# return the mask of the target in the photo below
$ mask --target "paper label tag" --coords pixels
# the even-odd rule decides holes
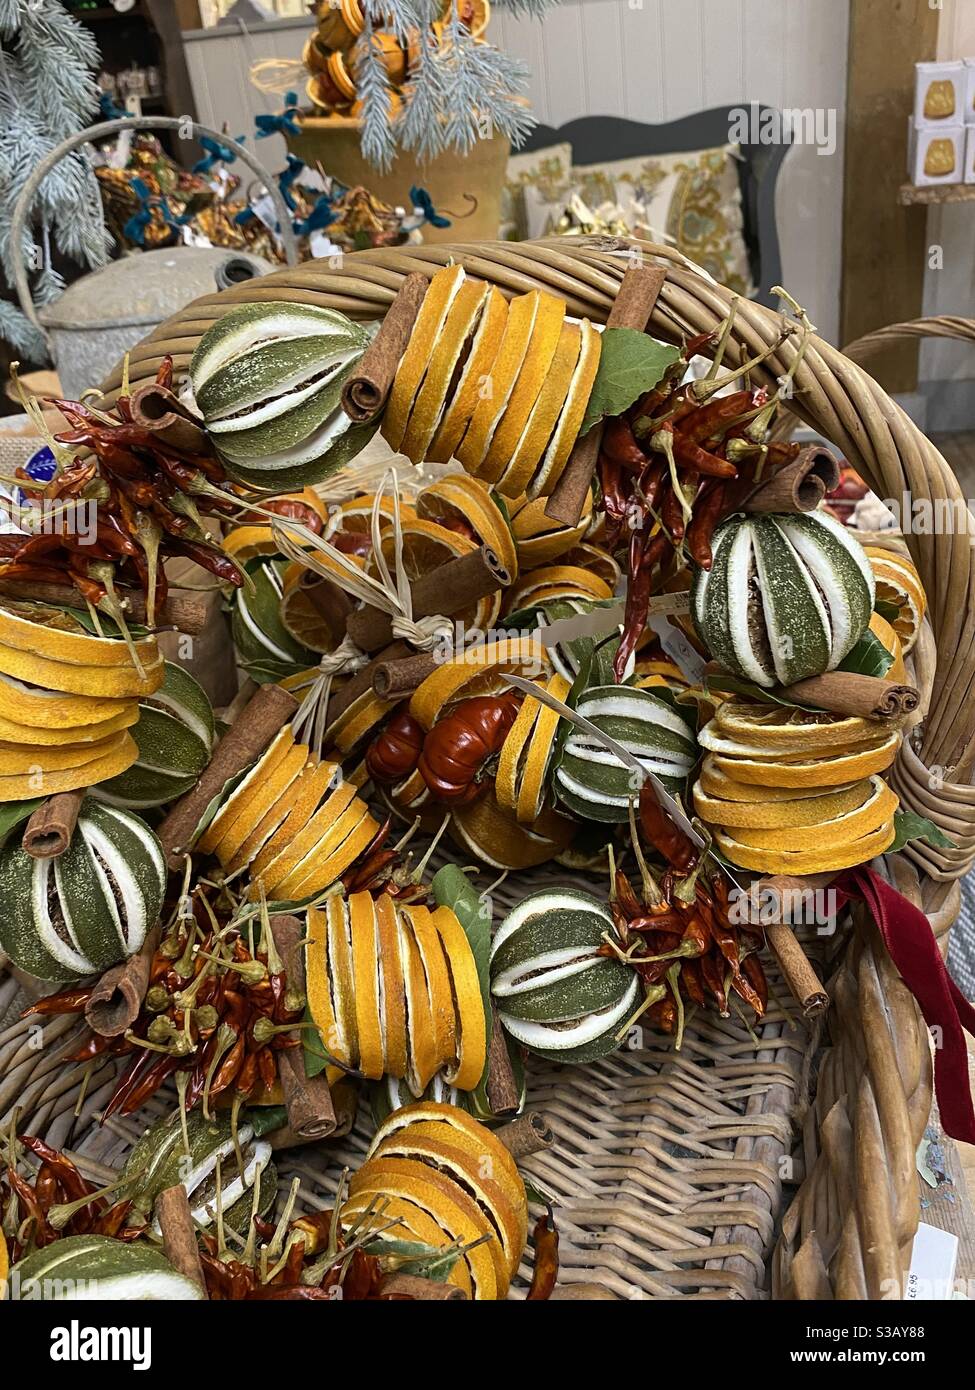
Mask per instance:
[[[950,1300],[954,1293],[959,1241],[957,1235],[922,1222],[918,1227],[912,1248],[911,1265],[906,1277],[903,1295],[905,1301],[927,1301]]]
[[[703,685],[706,660],[691,644],[681,631],[670,623],[666,615],[658,613],[650,616],[648,624],[657,635],[665,652],[678,667],[691,684],[697,686]]]
[[[671,593],[664,593],[652,596],[649,601],[648,608],[648,617],[658,615],[682,615],[690,612],[690,595],[688,590]]]
[[[251,208],[254,214],[273,235],[278,236],[277,225],[277,216],[274,201],[270,194],[265,193],[250,204]]]

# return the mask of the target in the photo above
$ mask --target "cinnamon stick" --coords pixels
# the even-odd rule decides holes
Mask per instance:
[[[126,961],[105,971],[89,997],[85,1007],[85,1019],[91,1029],[100,1036],[114,1038],[123,1035],[133,1024],[141,1011],[148,987],[152,962],[159,944],[161,929],[157,924],[148,933],[140,950]]]
[[[390,701],[401,698],[415,691],[440,662],[440,656],[434,651],[421,651],[404,658],[391,661],[387,660],[369,664],[372,671],[372,689],[377,696]]]
[[[172,390],[155,383],[147,383],[134,390],[130,397],[130,408],[133,424],[148,431],[161,442],[189,454],[212,454],[212,448],[208,435]]]
[[[450,561],[419,577],[411,587],[412,611],[415,620],[436,614],[452,616],[511,583],[512,577],[497,554],[490,546],[482,545],[477,549]],[[383,648],[393,640],[391,616],[374,607],[366,605],[350,614],[346,626],[347,633],[361,650],[371,653]]]
[[[790,925],[783,920],[790,900],[816,890],[817,880],[799,878],[787,875],[778,875],[756,880],[750,891],[753,899],[760,904],[762,923],[768,945],[775,955],[787,983],[804,1016],[809,1019],[820,1015],[828,1008],[829,997],[816,971],[797,939]],[[779,920],[765,920],[770,915]]]
[[[555,1140],[554,1134],[541,1114],[535,1111],[529,1111],[495,1131],[496,1136],[505,1146],[516,1161],[551,1148]]]
[[[902,718],[914,712],[919,707],[920,697],[916,688],[882,678],[853,672],[835,671],[823,675],[804,679],[781,689],[783,695],[804,704],[810,704],[829,712],[841,715],[890,720]]]
[[[486,1085],[486,1093],[492,1114],[500,1117],[517,1113],[521,1103],[521,1093],[515,1077],[508,1049],[506,1036],[496,1010],[492,1008],[492,1030],[488,1058],[488,1075]]]
[[[416,1301],[467,1301],[467,1296],[461,1288],[456,1285],[440,1282],[401,1272],[386,1275],[379,1288],[379,1297],[385,1299],[400,1299]]]
[[[22,601],[44,603],[59,606],[79,607],[83,604],[79,592],[70,584],[58,584],[3,578],[0,566],[0,594]],[[187,635],[200,635],[208,622],[208,606],[203,600],[171,593],[162,605],[157,605],[156,614],[157,626],[174,628]],[[126,615],[138,624],[145,624],[147,617],[145,598],[133,591],[119,588],[117,592]]]
[[[838,486],[840,479],[840,466],[830,451],[821,445],[812,444],[802,448],[795,458],[758,485],[748,498],[742,503],[740,509],[748,513],[800,513],[814,511],[823,501],[826,495]]]
[[[293,695],[276,685],[264,685],[259,688],[218,744],[208,765],[194,788],[183,796],[171,809],[157,831],[169,866],[173,871],[181,868],[183,855],[190,846],[195,832],[208,805],[221,791],[228,780],[251,765],[267,748],[281,728],[292,718],[299,704]]]
[[[416,318],[430,282],[423,274],[414,271],[405,278],[384,318],[376,336],[363,355],[356,369],[346,382],[342,392],[342,406],[348,416],[356,423],[364,423],[375,418],[386,404],[399,363],[407,347]]]
[[[162,1191],[156,1200],[155,1211],[162,1237],[164,1253],[175,1270],[197,1284],[206,1296],[207,1290],[199,1254],[197,1235],[186,1190],[181,1183]]]
[[[373,689],[373,679],[377,666],[385,662],[394,662],[411,656],[412,648],[404,641],[397,640],[391,643],[381,651],[367,665],[350,677],[344,685],[329,699],[328,718],[330,724],[340,717],[360,695]]]
[[[597,422],[575,445],[565,468],[546,504],[545,516],[566,526],[576,526],[585,508],[597,462],[603,429],[602,424]],[[646,328],[666,278],[666,269],[661,266],[630,266],[622,280],[607,320],[606,328],[627,327],[642,331]]]
[[[306,1075],[303,1050],[301,1046],[281,1050],[277,1053],[278,1067],[290,1127],[300,1139],[322,1139],[334,1133],[337,1122],[331,1094],[324,1072],[312,1078]],[[282,958],[289,991],[305,992],[304,931],[302,922],[292,915],[278,915],[269,920],[276,948]]]
[[[86,788],[53,795],[31,815],[23,832],[22,847],[31,857],[39,859],[59,858],[67,849],[75,828]]]

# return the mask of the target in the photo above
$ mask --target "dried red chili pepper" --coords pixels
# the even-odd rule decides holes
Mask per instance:
[[[483,790],[480,775],[489,759],[499,752],[520,708],[521,699],[511,693],[497,697],[476,697],[462,701],[426,735],[417,766],[423,779],[433,796],[444,802],[463,805],[475,799]]]
[[[726,485],[722,480],[714,479],[706,482],[695,500],[691,522],[687,530],[686,543],[688,552],[694,563],[704,570],[710,570],[713,562],[712,545],[713,533],[723,512]]]
[[[540,1301],[549,1299],[556,1285],[559,1271],[559,1236],[551,1206],[548,1206],[547,1213],[536,1222],[533,1233],[534,1261],[531,1282],[525,1301]]]
[[[415,769],[423,749],[425,732],[421,724],[404,709],[395,714],[386,726],[372,742],[366,754],[366,768],[372,780],[381,784],[393,784],[408,776]]]
[[[697,849],[681,828],[673,821],[661,805],[650,779],[646,778],[641,787],[639,797],[639,822],[642,833],[650,845],[657,850],[681,876],[690,872],[697,860]]]

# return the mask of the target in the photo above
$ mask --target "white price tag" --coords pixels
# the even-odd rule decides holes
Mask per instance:
[[[703,685],[706,660],[691,644],[681,631],[671,623],[666,615],[659,613],[651,613],[648,624],[657,635],[665,652],[693,685]]]

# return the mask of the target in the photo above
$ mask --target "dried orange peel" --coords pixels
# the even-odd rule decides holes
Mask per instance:
[[[398,452],[406,431],[411,410],[451,305],[465,278],[464,268],[459,264],[439,270],[431,280],[423,299],[404,354],[398,365],[382,421],[382,434],[392,449]]]
[[[427,460],[445,463],[454,455],[481,397],[505,333],[509,311],[508,303],[500,291],[493,285],[489,290],[473,340],[456,388],[426,453]]]
[[[532,331],[524,359],[503,413],[492,435],[486,455],[476,474],[480,478],[494,484],[507,472],[524,434],[533,408],[540,394],[553,363],[561,338],[566,306],[564,300],[540,290]],[[503,488],[507,495],[517,496],[521,489],[511,492]],[[567,387],[571,373],[566,373]]]

